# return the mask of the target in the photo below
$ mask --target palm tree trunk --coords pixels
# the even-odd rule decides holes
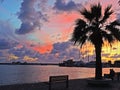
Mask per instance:
[[[101,55],[102,45],[98,44],[96,45],[95,46],[96,59],[96,63],[95,74],[95,79],[102,79],[102,68]]]

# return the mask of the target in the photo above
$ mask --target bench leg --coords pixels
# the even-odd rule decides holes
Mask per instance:
[[[68,79],[66,82],[66,88],[68,88]]]
[[[49,82],[49,90],[51,90],[51,82]]]
[[[117,75],[117,79],[119,82],[119,75]]]

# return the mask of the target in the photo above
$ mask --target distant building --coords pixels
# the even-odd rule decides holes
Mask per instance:
[[[84,67],[85,65],[86,64],[82,61],[74,61],[74,66],[79,67]]]
[[[70,60],[65,61],[65,65],[69,67],[72,67],[74,64],[73,59],[68,59]]]
[[[112,65],[108,62],[103,62],[102,65],[102,67],[110,67]]]
[[[70,59],[66,61],[63,61],[63,63],[60,63],[59,66],[66,66],[70,67],[74,66],[74,62],[73,59]]]
[[[84,66],[89,67],[95,67],[96,63],[96,61],[91,61],[85,64],[87,65]]]
[[[114,60],[114,66],[116,67],[120,67],[120,60],[116,60],[115,62]]]
[[[91,61],[86,63],[80,60],[81,61],[73,61],[73,59],[68,59],[70,60],[63,61],[63,63],[59,63],[59,66],[74,67],[95,67],[96,65],[96,61]],[[110,67],[114,66],[112,63],[111,65],[111,61],[107,62],[102,62],[102,67]],[[114,65],[119,66],[120,68],[120,61],[118,61],[114,63],[116,64]]]
[[[109,62],[107,63],[111,65],[113,63],[111,61],[107,61]]]

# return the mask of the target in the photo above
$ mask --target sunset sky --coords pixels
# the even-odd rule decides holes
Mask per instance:
[[[118,3],[118,0],[0,0],[0,62],[12,62],[16,61],[27,62],[61,62],[68,59],[80,60],[86,61],[91,60],[91,61],[95,59],[95,56],[94,47],[89,43],[86,45],[81,49],[80,48],[79,50],[79,46],[74,46],[72,42],[70,42],[71,35],[74,29],[75,20],[79,18],[81,18],[79,11],[80,10],[84,7],[85,7],[89,8],[90,4],[92,4],[100,2],[103,7],[103,9],[108,5],[112,4],[112,9],[115,11],[113,15],[109,20],[113,20],[117,18],[119,19],[120,18],[120,14],[119,13],[120,7]],[[107,44],[103,46],[102,53],[102,61],[115,60],[120,60],[120,43],[116,42],[115,42],[112,47],[108,46]],[[80,57],[79,55],[79,51],[80,49]]]

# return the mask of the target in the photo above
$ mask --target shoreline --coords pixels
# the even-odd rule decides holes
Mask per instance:
[[[89,86],[86,81],[86,80],[90,78],[85,78],[83,79],[73,79],[69,80],[69,88],[66,90],[106,90],[106,89],[109,90],[120,90],[120,81],[115,80],[113,81],[112,82],[110,86],[104,86],[106,87],[101,86],[97,87],[98,86]],[[20,84],[8,85],[4,85],[0,86],[0,90],[48,90],[49,89],[49,85],[48,82],[39,82],[37,83],[30,83]],[[53,85],[53,90],[65,90],[67,89],[63,86],[65,85],[62,86],[54,84]]]

